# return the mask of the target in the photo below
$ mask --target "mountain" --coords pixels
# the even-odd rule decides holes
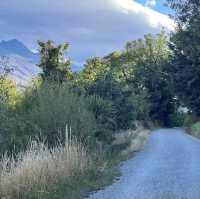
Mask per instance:
[[[8,58],[8,67],[12,69],[11,76],[12,78],[16,80],[17,84],[20,86],[24,86],[26,85],[31,81],[33,77],[37,76],[41,71],[41,69],[36,65],[39,63],[40,57],[38,53],[34,53],[23,44],[23,43],[16,39],[12,39],[12,40],[5,41],[1,41],[0,44],[0,73],[2,68],[1,64],[1,60],[5,58],[4,57]],[[83,63],[75,61],[73,61],[71,67],[73,72],[74,71],[79,71],[80,69],[83,65]]]
[[[8,66],[13,69],[12,70],[11,77],[15,79],[18,85],[24,85],[31,81],[32,78],[36,76],[41,70],[36,66],[39,62],[39,54],[35,53],[34,53],[30,50],[21,42],[16,39],[12,39],[12,40],[5,41],[1,41],[0,44],[0,62],[3,58],[1,57],[5,57],[8,58]]]

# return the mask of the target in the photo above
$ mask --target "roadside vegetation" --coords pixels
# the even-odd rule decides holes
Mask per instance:
[[[67,135],[64,145],[58,145],[50,150],[43,142],[31,141],[26,150],[26,151],[18,153],[15,157],[4,155],[1,161],[0,175],[1,179],[0,184],[0,198],[14,198],[18,199],[23,198],[39,198],[52,190],[56,190],[58,181],[61,184],[65,182],[70,181],[74,176],[83,174],[83,173],[92,169],[92,163],[91,159],[87,153],[87,150],[79,143],[68,135]]]
[[[200,138],[200,122],[197,122],[191,126],[191,134],[199,138]]]
[[[9,78],[9,72],[7,72],[7,65],[2,63],[5,72],[1,74],[1,78],[0,127],[1,156],[0,169],[0,197],[3,198],[63,198],[66,196],[76,199],[84,196],[92,190],[97,190],[102,186],[112,182],[117,175],[117,170],[113,169],[121,160],[125,160],[131,153],[137,151],[142,148],[147,137],[140,128],[149,122],[150,102],[148,102],[148,93],[146,89],[140,89],[126,79],[122,73],[123,68],[115,68],[113,62],[115,58],[95,58],[88,61],[83,71],[74,74],[69,67],[70,62],[64,59],[64,53],[68,45],[67,44],[56,46],[53,42],[49,41],[46,43],[39,42],[41,54],[41,61],[40,66],[44,71],[38,78],[33,80],[32,84],[24,90],[20,90]],[[163,35],[151,36],[152,42]],[[123,142],[118,142],[124,134]],[[96,76],[93,78],[93,71]],[[122,59],[117,56],[116,59]]]
[[[169,36],[163,31],[157,35],[147,34],[141,39],[127,42],[123,51],[113,52],[104,57],[94,57],[86,61],[83,70],[72,73],[70,61],[64,58],[69,45],[65,44],[57,45],[52,41],[38,42],[41,59],[39,65],[43,72],[26,88],[22,90],[17,87],[14,81],[10,80],[10,69],[5,61],[0,63],[1,68],[0,83],[0,152],[1,156],[0,167],[0,198],[9,199],[63,198],[80,199],[91,191],[96,190],[105,185],[111,183],[117,172],[113,167],[132,153],[141,150],[145,143],[149,134],[149,129],[155,126],[173,127],[178,126],[192,126],[192,134],[200,137],[199,111],[200,87],[200,61],[199,57],[200,51],[199,44],[200,32],[199,28],[200,18],[200,6],[198,2],[190,0],[182,2],[173,0],[168,0],[168,5],[176,11],[174,17],[177,24],[176,31]]]
[[[175,91],[180,105],[188,108],[188,113],[183,116],[182,120],[184,126],[189,127],[189,132],[193,135],[199,137],[200,106],[200,47],[199,49],[200,43],[200,1],[189,0],[185,1],[167,0],[169,5],[175,11],[174,20],[176,21],[177,27],[176,32],[171,35],[170,43],[170,47],[172,50],[174,55],[171,61],[170,73],[173,78]]]

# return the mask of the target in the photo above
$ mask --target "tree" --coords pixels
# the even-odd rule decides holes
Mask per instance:
[[[178,26],[178,29],[186,29],[182,27],[190,26],[192,20],[193,22],[194,18],[194,17],[198,17],[200,12],[200,1],[198,0],[167,0],[168,6],[175,10],[175,12],[174,16],[172,16],[175,20]]]
[[[83,70],[82,75],[83,78],[85,83],[90,84],[96,81],[99,77],[103,77],[104,76],[106,72],[110,71],[110,66],[108,61],[102,58],[97,57],[93,57],[95,58],[88,59]]]
[[[170,116],[175,110],[175,100],[172,80],[168,71],[168,70],[173,52],[168,48],[168,39],[163,30],[160,34],[155,35],[148,34],[142,39],[128,42],[124,51],[111,53],[103,58],[95,58],[88,60],[83,71],[76,76],[80,81],[76,81],[80,84],[84,86],[87,94],[100,96],[102,98],[111,101],[115,110],[115,120],[117,125],[117,129],[125,129],[130,127],[134,120],[138,119],[143,120],[149,119],[149,114],[152,120],[156,120],[165,125],[169,125]]]
[[[18,94],[16,86],[17,85],[13,82],[15,81],[10,80],[9,78],[0,76],[0,103],[5,105],[14,106],[16,103],[17,98]]]
[[[168,47],[168,42],[167,37],[163,31],[155,36],[149,34],[145,35],[144,40],[141,39],[130,42],[127,43],[125,56],[127,61],[126,67],[130,68],[129,71],[132,71],[129,77],[128,81],[132,83],[136,89],[143,90],[147,90],[149,97],[149,101],[151,105],[150,115],[151,119],[159,121],[165,125],[169,125],[169,118],[171,114],[174,110],[174,96],[171,78],[167,70],[171,59],[172,53]]]
[[[92,95],[96,95],[102,98],[103,99],[111,102],[113,106],[113,110],[114,112],[113,116],[115,121],[115,130],[124,129],[130,128],[132,123],[136,118],[135,111],[136,107],[134,105],[129,99],[132,93],[132,91],[125,88],[120,82],[116,81],[113,77],[112,71],[110,71],[101,76],[100,76],[89,86],[87,90],[88,94]]]
[[[11,106],[13,107],[16,103],[18,96],[18,94],[16,84],[14,81],[9,78],[9,75],[12,70],[12,69],[9,65],[9,60],[8,58],[3,56],[4,57],[0,57],[0,104],[2,105]]]
[[[186,0],[182,1],[168,0],[168,4],[171,8],[175,10],[175,15],[173,16],[176,22],[177,26],[176,32],[172,34],[171,39],[171,48],[174,52],[174,58],[172,64],[171,71],[175,84],[176,92],[179,99],[184,105],[191,109],[194,114],[200,116],[200,25],[199,27],[200,21],[200,1],[194,0]]]
[[[40,67],[41,67],[43,71],[42,78],[44,79],[51,80],[55,80],[61,82],[62,82],[70,78],[71,76],[70,61],[65,59],[65,51],[68,49],[69,45],[68,43],[56,46],[54,42],[49,40],[50,41],[44,42],[38,41],[39,47],[40,47],[39,50],[41,58],[41,60],[39,66]]]

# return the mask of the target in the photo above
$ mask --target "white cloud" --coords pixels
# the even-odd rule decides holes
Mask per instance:
[[[152,7],[156,6],[156,2],[157,4],[156,0],[147,0],[145,4],[147,6]]]
[[[32,49],[36,47],[36,40],[41,39],[41,40],[52,39],[58,42],[68,41],[71,45],[70,50],[70,55],[79,62],[81,62],[89,56],[102,55],[110,52],[114,50],[122,48],[126,41],[138,38],[149,32],[156,33],[160,31],[163,26],[168,31],[173,30],[174,23],[169,17],[154,10],[146,6],[143,6],[135,1],[129,0],[58,0],[7,0],[5,1],[0,1],[0,19],[7,22],[1,26],[0,38],[5,39],[16,38],[25,42]]]

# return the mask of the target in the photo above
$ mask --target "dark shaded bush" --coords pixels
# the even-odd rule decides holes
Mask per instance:
[[[114,124],[114,129],[117,130],[124,129],[128,129],[131,125],[132,121],[136,120],[134,111],[135,109],[134,104],[131,102],[130,97],[133,93],[129,90],[123,88],[125,87],[119,82],[114,79],[112,73],[107,73],[109,74],[106,74],[102,77],[98,77],[96,81],[86,89],[88,95],[96,95],[109,102],[112,104],[114,114],[113,115]]]
[[[90,110],[94,115],[97,122],[97,128],[95,133],[95,137],[99,140],[108,143],[112,140],[116,124],[114,119],[115,113],[115,111],[113,105],[110,101],[106,100],[104,100],[100,97],[96,96],[91,96],[87,98],[88,110]]]
[[[49,83],[45,82],[41,86],[33,88],[31,92],[29,91],[25,96],[24,100],[22,104],[22,111],[19,110],[24,116],[27,120],[34,124],[34,128],[32,132],[33,135],[38,135],[40,134],[47,139],[50,144],[57,138],[62,135],[57,134],[60,132],[65,132],[66,125],[71,128],[72,132],[80,139],[86,141],[90,140],[91,137],[94,137],[93,133],[95,132],[96,127],[96,123],[94,115],[87,109],[86,101],[83,96],[79,96],[75,94],[68,88],[67,84],[60,85],[60,84]]]

